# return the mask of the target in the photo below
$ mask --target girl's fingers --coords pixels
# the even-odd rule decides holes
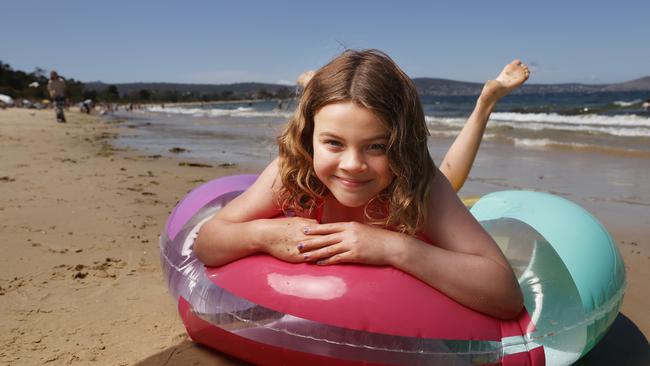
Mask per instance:
[[[324,235],[333,233],[343,231],[345,223],[331,223],[327,224],[320,224],[306,225],[303,229],[303,233],[306,235]]]
[[[317,266],[318,265],[330,265],[334,264],[343,263],[347,261],[347,256],[348,258],[347,252],[343,252],[327,258],[316,261]]]
[[[347,251],[347,250],[343,245],[333,244],[335,245],[330,245],[319,249],[308,252],[303,253],[304,259],[308,261],[318,261],[322,260],[338,255]]]
[[[304,253],[312,251],[317,249],[335,244],[340,242],[339,238],[334,235],[322,235],[320,236],[316,236],[303,240],[297,244],[297,248],[300,252]]]

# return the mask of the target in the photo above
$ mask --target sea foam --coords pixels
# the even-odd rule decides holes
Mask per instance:
[[[239,107],[234,109],[212,108],[197,108],[178,106],[171,107],[149,106],[146,111],[157,113],[175,114],[188,115],[196,117],[208,117],[212,118],[225,117],[242,117],[246,118],[263,117],[274,117],[289,118],[294,114],[290,111],[276,110],[262,111],[249,107]]]
[[[536,131],[547,130],[573,131],[578,132],[604,134],[629,137],[650,137],[650,118],[636,115],[617,115],[611,116],[592,114],[576,116],[569,116],[552,113],[530,113],[496,112],[491,115],[488,127],[508,127],[520,130],[532,130]],[[426,122],[432,131],[442,127],[461,128],[467,119],[461,118],[444,118],[425,116]]]

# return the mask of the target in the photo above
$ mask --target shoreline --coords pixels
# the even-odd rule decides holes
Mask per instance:
[[[68,124],[55,124],[52,111],[10,109],[0,111],[0,144],[4,162],[0,162],[0,223],[7,253],[0,261],[0,326],[7,331],[0,335],[0,363],[17,364],[79,365],[92,363],[99,365],[240,365],[244,363],[192,343],[187,336],[161,274],[158,249],[158,237],[172,208],[192,188],[217,176],[256,172],[255,166],[209,167],[182,165],[183,157],[155,157],[143,151],[113,148],[112,141],[127,130],[123,124],[68,111]],[[650,320],[647,284],[650,279],[650,245],[646,229],[623,230],[608,222],[602,222],[609,228],[625,260],[628,283],[621,314],[606,337],[580,364],[595,365],[617,363],[624,357],[632,357],[630,365],[650,363],[650,352],[647,339],[650,334]],[[485,146],[485,152],[477,162],[480,175],[490,177],[485,171],[496,176],[513,167],[495,167],[489,154],[500,153],[499,146]],[[504,183],[496,180],[468,183],[468,190],[486,190]],[[548,182],[533,176],[530,181]]]
[[[277,98],[272,98],[270,99],[253,99],[231,100],[207,101],[181,102],[172,102],[166,103],[162,102],[158,103],[144,103],[140,105],[143,107],[156,106],[165,105],[165,109],[168,106],[176,107],[177,106],[185,106],[204,105],[213,104],[217,105],[224,104],[242,104],[268,102],[275,102],[284,101],[288,99],[294,99],[292,98],[287,98],[283,99]]]

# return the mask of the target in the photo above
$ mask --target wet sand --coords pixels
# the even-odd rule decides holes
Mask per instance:
[[[97,118],[69,112],[67,124],[55,124],[53,111],[0,110],[0,209],[0,229],[2,233],[4,253],[0,262],[0,364],[17,365],[239,365],[244,363],[196,345],[189,340],[161,275],[158,252],[158,238],[168,214],[178,200],[200,183],[219,176],[256,171],[256,166],[202,167],[133,150],[116,150],[110,143],[121,129],[119,123],[100,122]],[[538,169],[520,182],[496,179],[520,172],[520,165],[497,163],[509,159],[528,161],[541,152],[513,155],[509,147],[487,144],[482,149],[475,170],[462,195],[482,194],[503,185],[530,185],[537,189],[558,190],[585,205],[609,229],[620,248],[627,268],[628,285],[621,313],[605,338],[579,365],[650,365],[650,350],[647,339],[650,334],[650,292],[647,285],[650,281],[650,209],[622,193],[613,195],[633,202],[590,201],[603,187],[589,185],[581,195],[577,189],[563,190],[562,185],[575,184],[568,176],[546,173],[541,180]],[[579,162],[573,152],[553,151],[558,168],[574,160],[566,169],[576,169],[586,164],[602,164],[605,158],[598,155],[586,155]],[[626,169],[642,173],[648,161],[626,159]],[[595,180],[586,172],[585,182]],[[646,179],[636,183],[650,186]]]

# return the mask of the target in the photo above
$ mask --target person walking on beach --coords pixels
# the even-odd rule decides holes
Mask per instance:
[[[53,100],[56,113],[57,122],[61,123],[65,123],[66,121],[64,114],[65,98],[65,83],[62,78],[59,77],[56,71],[51,71],[49,80],[47,88],[50,96]]]

